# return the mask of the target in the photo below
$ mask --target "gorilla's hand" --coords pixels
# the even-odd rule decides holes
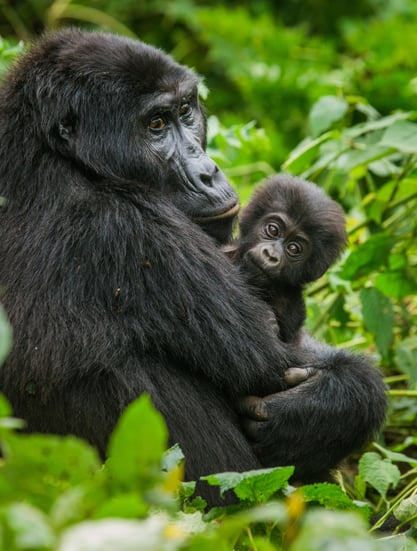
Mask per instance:
[[[279,399],[284,391],[280,392],[263,397],[253,396],[247,396],[241,400],[238,407],[239,411],[243,417],[253,421],[266,421],[268,418],[268,404],[274,401],[275,398]],[[285,371],[284,376],[285,381],[290,387],[294,387],[308,380],[312,377],[317,374],[318,370],[313,367],[296,367],[292,368],[289,368]]]
[[[320,398],[314,397],[314,389],[326,374],[320,369],[308,368],[291,368],[286,371],[285,377],[287,384],[296,386],[264,397],[248,396],[242,399],[239,404],[239,411],[242,416],[241,420],[244,432],[263,466],[268,467],[291,465],[296,466],[295,479],[304,482],[311,481],[329,467],[333,467],[342,458],[328,451],[333,448],[331,427],[327,429],[326,419],[328,419],[330,407],[320,403]]]
[[[243,399],[239,404],[244,432],[252,444],[253,449],[264,468],[282,465],[295,465],[295,480],[306,482],[320,479],[323,472],[335,467],[345,457],[371,440],[383,423],[386,409],[385,387],[381,377],[368,358],[339,349],[334,349],[310,339],[303,342],[313,344],[307,349],[305,369],[297,367],[288,369],[285,376],[288,385],[296,384],[286,390],[262,397],[250,396]],[[312,369],[312,362],[318,367]]]

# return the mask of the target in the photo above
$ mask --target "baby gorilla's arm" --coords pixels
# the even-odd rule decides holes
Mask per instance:
[[[243,416],[256,421],[264,421],[268,419],[268,413],[266,401],[267,401],[269,397],[261,397],[250,395],[240,400],[239,405],[239,411]],[[287,384],[291,387],[295,387],[299,384],[306,381],[317,374],[319,370],[312,367],[306,367],[302,368],[298,367],[288,368],[284,374],[284,378]],[[289,391],[281,391],[285,393]]]

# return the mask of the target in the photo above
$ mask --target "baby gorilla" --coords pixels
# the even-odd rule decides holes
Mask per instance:
[[[341,207],[331,199],[315,184],[286,175],[275,175],[269,179],[255,191],[253,197],[242,213],[239,221],[240,235],[236,240],[224,248],[225,252],[239,267],[249,282],[272,308],[274,316],[273,323],[278,323],[278,332],[280,339],[286,342],[298,342],[306,315],[306,311],[303,296],[303,285],[317,279],[334,263],[346,244],[345,219]]]

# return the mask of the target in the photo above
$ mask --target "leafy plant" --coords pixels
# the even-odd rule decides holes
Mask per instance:
[[[146,7],[140,2],[104,0],[94,4],[95,12],[88,12],[86,3],[37,1],[0,6],[18,35],[28,37],[45,23],[55,27],[68,21],[91,22],[127,33],[115,23],[126,25],[143,38],[172,50],[177,60],[188,63],[207,76],[208,87],[216,91],[207,100],[208,110],[221,118],[209,117],[208,150],[236,185],[243,203],[249,197],[256,181],[278,170],[285,157],[284,170],[315,181],[344,206],[348,220],[349,246],[339,263],[307,290],[308,330],[336,346],[349,347],[373,356],[383,370],[391,402],[386,428],[373,448],[354,458],[336,475],[338,484],[309,485],[296,489],[288,485],[291,467],[246,473],[213,473],[206,481],[240,498],[238,505],[205,512],[205,501],[194,495],[195,483],[182,481],[184,457],[178,447],[165,452],[167,427],[146,396],[128,407],[110,442],[110,460],[103,466],[92,448],[75,438],[19,433],[22,422],[12,417],[7,401],[0,399],[0,550],[103,551],[107,549],[260,550],[308,551],[317,549],[416,550],[417,388],[417,237],[417,114],[413,110],[416,64],[413,48],[417,13],[413,3],[384,1],[378,17],[344,21],[339,40],[307,35],[306,27],[288,28],[275,19],[272,2],[236,7],[160,1]],[[14,38],[0,41],[0,74],[24,47]],[[0,364],[11,347],[11,330],[0,307]],[[376,531],[381,528],[395,535],[381,538]],[[386,528],[385,520],[397,520],[397,527]],[[374,535],[367,533],[372,519]],[[99,19],[106,12],[111,19]],[[363,97],[373,98],[372,106]]]

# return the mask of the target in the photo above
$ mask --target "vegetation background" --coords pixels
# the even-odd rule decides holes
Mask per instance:
[[[181,453],[176,449],[164,455],[165,431],[162,421],[145,398],[134,404],[121,421],[111,445],[114,460],[103,467],[89,447],[76,439],[21,435],[6,403],[0,403],[0,437],[4,459],[0,467],[0,549],[13,550],[198,549],[320,550],[325,549],[416,549],[417,507],[417,135],[417,3],[413,0],[266,0],[209,2],[201,0],[98,0],[73,2],[69,0],[0,0],[0,73],[42,30],[71,25],[111,31],[139,38],[171,53],[177,61],[193,67],[202,77],[201,91],[209,117],[209,149],[236,187],[244,203],[258,180],[282,170],[314,180],[345,207],[350,239],[346,255],[318,282],[307,288],[308,328],[316,336],[332,344],[371,354],[384,373],[391,405],[386,426],[377,443],[348,460],[335,477],[335,485],[317,485],[295,489],[287,485],[288,469],[211,478],[224,490],[232,487],[241,500],[239,508],[203,515],[200,500],[191,501],[191,486],[181,484]],[[4,359],[12,339],[4,314],[0,318],[0,362]],[[154,430],[143,436],[134,416],[146,417]],[[150,450],[134,443],[150,437]],[[181,491],[181,505],[173,498]]]

